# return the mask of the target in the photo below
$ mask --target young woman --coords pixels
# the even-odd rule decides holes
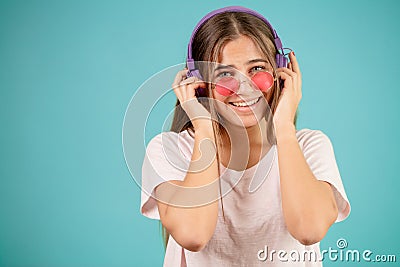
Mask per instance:
[[[148,145],[142,171],[142,195],[141,212],[147,217],[160,220],[166,234],[166,250],[164,266],[322,266],[319,243],[332,224],[343,220],[349,215],[350,207],[339,173],[330,139],[322,131],[307,129],[296,130],[296,111],[301,98],[301,74],[298,62],[293,51],[289,55],[290,63],[286,64],[279,38],[269,22],[255,11],[240,7],[226,7],[212,12],[204,17],[195,30],[189,45],[188,68],[178,72],[172,86],[177,97],[177,103],[171,131],[160,134],[153,138]],[[198,70],[193,70],[192,59],[197,63]],[[214,62],[199,67],[201,61]]]

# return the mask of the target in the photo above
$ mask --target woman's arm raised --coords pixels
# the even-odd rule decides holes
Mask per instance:
[[[175,92],[183,108],[190,118],[195,130],[194,146],[191,161],[186,176],[183,181],[172,180],[168,182],[164,182],[156,187],[155,191],[161,222],[177,243],[183,247],[191,251],[200,251],[208,242],[214,233],[218,217],[219,179],[216,155],[214,134],[212,124],[211,117],[207,110],[197,101],[194,90],[198,87],[205,85],[200,83],[193,77],[181,82],[182,77],[186,76],[186,70],[178,73],[173,86]]]
[[[295,127],[293,123],[296,110],[302,96],[301,85],[301,75],[297,59],[292,51],[290,54],[290,62],[288,68],[283,68],[277,69],[277,74],[284,82],[284,88],[276,110],[274,116],[274,124],[276,133],[282,203],[282,207],[285,220],[288,231],[300,242],[305,245],[310,245],[320,241],[325,235],[329,228],[335,221],[338,215],[338,210],[332,188],[328,182],[317,180],[310,168],[304,156],[297,139]]]

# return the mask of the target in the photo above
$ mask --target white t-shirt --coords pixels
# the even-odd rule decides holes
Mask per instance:
[[[220,164],[223,208],[224,208],[225,220],[222,215],[221,199],[219,202],[219,214],[215,232],[203,250],[195,252],[184,249],[170,235],[164,260],[164,267],[194,266],[322,266],[319,243],[308,246],[303,245],[291,236],[286,227],[282,212],[279,171],[276,145],[275,144],[259,163],[242,172],[229,169]],[[183,180],[186,174],[185,170],[189,165],[195,140],[186,130],[178,134],[174,132],[164,132],[154,137],[148,144],[142,170],[141,214],[152,219],[160,219],[153,189],[159,184],[168,180]],[[336,223],[343,220],[350,214],[350,207],[336,162],[333,148],[329,138],[320,130],[305,129],[295,131],[297,138],[306,160],[316,178],[330,183],[332,187],[339,211]]]

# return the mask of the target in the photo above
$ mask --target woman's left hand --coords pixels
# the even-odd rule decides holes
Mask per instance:
[[[280,127],[285,127],[289,125],[293,125],[296,112],[298,106],[302,96],[301,85],[302,84],[301,75],[298,63],[293,51],[289,55],[290,62],[287,68],[280,68],[276,69],[277,77],[278,78],[282,79],[284,85],[281,90],[281,94],[276,111],[273,118],[275,130]]]

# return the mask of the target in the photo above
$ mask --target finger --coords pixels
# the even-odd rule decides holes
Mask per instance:
[[[277,67],[276,72],[285,72],[291,75],[291,74],[295,72],[293,71],[289,68],[289,64],[291,63],[288,63],[288,67],[284,67],[278,68]]]
[[[297,73],[296,73],[290,69],[288,68],[279,68],[275,71],[278,72],[276,73],[283,72],[289,75],[294,78],[298,78],[296,77],[297,75]]]
[[[180,85],[187,85],[193,83],[194,81],[195,83],[196,77],[190,77],[186,79],[185,79],[180,82]]]
[[[174,87],[178,86],[180,82],[186,78],[186,75],[188,71],[189,70],[185,69],[180,71],[176,74],[173,84],[173,88]]]
[[[292,77],[289,73],[282,71],[278,72],[277,73],[278,78],[280,78],[284,80],[290,80],[288,79],[292,80]]]
[[[277,72],[281,71],[287,73],[293,77],[293,81],[295,86],[295,90],[301,90],[301,86],[302,82],[301,83],[302,78],[301,77],[301,73],[299,72],[294,71],[295,69],[295,61],[291,61],[288,66],[289,67],[293,68],[292,69],[286,68],[279,68],[278,67]]]
[[[301,75],[301,74],[298,62],[296,57],[293,51],[289,53],[290,62],[292,63],[293,71],[299,75],[300,77]]]
[[[183,102],[187,101],[188,97],[188,92],[187,85],[185,84],[181,85],[180,84],[180,89],[182,97],[183,97]]]
[[[278,78],[282,79],[284,83],[284,88],[292,88],[293,86],[293,82],[292,75],[291,77],[288,73],[282,72],[278,72],[277,74]]]
[[[207,84],[202,80],[196,77],[195,76],[195,80],[194,82],[196,85],[195,89],[200,88],[198,87],[206,88],[207,86]]]
[[[202,88],[207,88],[207,87],[206,83],[197,77],[190,77],[182,82],[181,84],[183,84],[187,85],[187,89],[185,90],[192,91],[193,91],[193,94],[195,94],[195,90],[201,87]]]
[[[183,97],[179,88],[180,88],[179,86],[175,86],[173,90],[176,96],[180,103],[182,103],[183,99]]]
[[[292,63],[290,61],[288,64],[288,68],[293,71]]]
[[[190,94],[190,98],[195,98],[196,96],[196,90],[199,88],[207,88],[206,85],[206,83],[201,81],[198,81],[187,85],[187,89],[186,89],[188,94]]]
[[[278,70],[277,68],[277,73],[283,73],[289,77],[290,77],[291,81],[291,83],[293,86],[295,91],[297,91],[299,83],[298,74],[288,68],[279,68]]]
[[[180,90],[184,100],[189,100],[195,98],[195,89],[199,87],[200,87],[200,83],[195,81],[200,79],[196,78],[197,77],[189,77],[181,82],[180,85]]]
[[[297,59],[294,52],[292,51],[293,52],[289,53],[290,62],[292,70],[296,75],[297,77],[293,76],[296,78],[294,79],[296,88],[295,89],[301,90],[302,78],[302,76]]]

